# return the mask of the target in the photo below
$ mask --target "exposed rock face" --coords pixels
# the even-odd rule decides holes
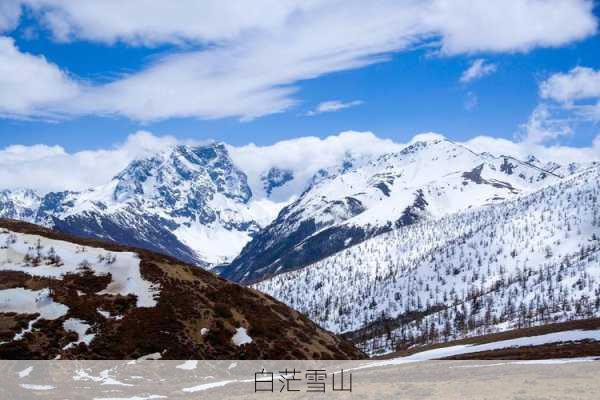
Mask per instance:
[[[273,190],[284,185],[290,181],[294,178],[293,172],[291,170],[283,169],[276,168],[274,167],[261,176],[261,180],[263,184],[263,187],[267,196],[270,196]]]

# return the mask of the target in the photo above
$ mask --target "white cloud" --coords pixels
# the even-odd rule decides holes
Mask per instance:
[[[594,33],[597,27],[593,12],[593,1],[561,0],[545,1],[531,0],[478,1],[466,0],[440,0],[429,3],[429,10],[426,19],[442,38],[442,52],[449,54],[484,52],[524,52],[536,47],[557,47],[569,42],[581,39]]]
[[[544,162],[548,162],[553,161],[565,165],[565,164],[595,161],[600,161],[600,134],[594,140],[591,146],[587,147],[575,147],[555,145],[548,146],[538,143],[534,143],[525,141],[521,142],[517,142],[501,138],[495,138],[487,136],[479,136],[466,141],[465,144],[473,150],[477,152],[487,152],[497,155],[509,155],[521,160],[525,160],[528,156],[532,155]]]
[[[576,111],[577,113],[582,119],[594,122],[595,123],[600,121],[600,99],[594,104],[578,105]]]
[[[494,64],[488,63],[483,59],[475,59],[471,64],[468,69],[464,71],[460,78],[460,82],[467,83],[491,74],[495,72],[498,67]]]
[[[520,126],[523,140],[528,143],[537,144],[545,143],[573,134],[573,130],[570,119],[561,118],[557,117],[549,105],[542,103],[537,106],[531,114],[527,122]]]
[[[563,136],[573,134],[576,125],[595,123],[600,121],[600,71],[591,68],[578,66],[565,73],[555,73],[539,84],[539,92],[541,101],[531,114],[527,122],[520,127],[525,135],[525,140],[534,143],[541,143],[555,140]]]
[[[181,44],[187,42],[197,43],[208,42],[220,42],[235,39],[243,35],[262,30],[274,30],[281,29],[295,13],[314,8],[323,2],[312,0],[293,1],[287,0],[254,0],[251,5],[242,1],[198,0],[159,1],[145,0],[76,0],[23,0],[49,28],[56,39],[63,41],[88,40],[110,44],[119,41],[134,45],[153,45],[165,43]]]
[[[41,144],[31,146],[13,145],[0,150],[0,189],[31,188],[43,192],[69,190],[82,190],[92,186],[107,183],[110,179],[124,168],[134,159],[162,150],[166,147],[176,144],[177,140],[172,137],[159,137],[146,132],[139,132],[129,136],[125,142],[117,145],[113,148],[69,153],[60,146],[53,146]]]
[[[592,15],[593,2],[588,0],[506,0],[502,2],[480,2],[469,0],[412,0],[400,2],[393,0],[380,0],[367,3],[359,0],[255,0],[251,6],[243,2],[224,2],[219,0],[163,2],[143,0],[104,0],[100,2],[93,0],[21,0],[36,11],[37,15],[50,27],[56,37],[63,40],[85,39],[109,43],[119,40],[133,44],[179,43],[183,41],[216,42],[235,39],[259,31],[284,31],[295,25],[310,23],[321,15],[343,14],[345,19],[334,19],[330,31],[336,36],[345,28],[352,32],[352,22],[370,23],[369,19],[392,22],[398,17],[404,19],[407,15],[413,18],[394,29],[396,35],[408,36],[419,35],[437,35],[441,37],[443,51],[450,54],[484,51],[525,51],[538,46],[558,46],[587,36],[595,30],[596,23]],[[350,44],[353,38],[347,37],[345,42]]]
[[[41,192],[71,190],[83,190],[96,185],[107,183],[133,160],[159,152],[177,144],[199,145],[201,141],[183,141],[170,136],[157,136],[148,132],[141,131],[129,136],[124,142],[107,149],[89,150],[70,153],[60,146],[41,144],[30,146],[12,145],[0,150],[0,189],[31,188]],[[305,137],[281,141],[269,146],[259,146],[252,144],[241,146],[228,146],[232,158],[248,175],[249,183],[254,193],[259,197],[265,196],[260,178],[263,173],[274,167],[294,170],[294,181],[283,191],[278,192],[275,200],[286,200],[293,194],[297,194],[319,169],[337,165],[347,156],[359,157],[380,155],[386,152],[399,150],[404,146],[387,139],[382,139],[369,132],[358,132],[348,131],[322,138],[314,137]]]
[[[76,97],[79,91],[78,85],[74,82],[63,72],[54,65],[48,62],[44,57],[21,53],[15,46],[13,39],[5,37],[0,37],[0,116],[26,116],[32,114],[39,116],[45,116],[52,113],[47,111],[47,107],[53,107],[62,101]]]
[[[600,97],[600,70],[595,70],[591,68],[578,66],[566,73],[558,73],[551,76],[540,85],[540,96],[545,99],[550,99],[555,101],[569,104],[573,101]]]
[[[0,4],[0,33],[5,31],[9,31],[15,28],[21,15],[21,5],[19,0],[3,0]]]
[[[558,73],[551,76],[540,84],[540,94],[541,98],[559,103],[563,109],[572,112],[578,120],[596,122],[600,121],[600,70],[595,70],[591,68],[578,66],[566,73]]]
[[[177,144],[201,144],[197,141],[182,141],[170,136],[158,136],[144,131],[130,135],[124,142],[107,149],[89,150],[70,153],[60,146],[41,144],[31,146],[13,145],[0,150],[0,189],[31,188],[41,192],[69,190],[83,190],[93,186],[107,183],[133,160],[159,152]],[[294,171],[294,180],[274,192],[273,201],[284,201],[303,190],[306,184],[319,169],[338,165],[349,156],[354,158],[373,157],[386,153],[399,151],[407,145],[382,138],[370,132],[348,131],[322,138],[314,137],[303,137],[282,141],[266,146],[251,144],[240,146],[228,146],[232,159],[246,173],[253,192],[259,199],[265,195],[260,177],[272,167]],[[564,163],[600,160],[600,135],[596,138],[590,147],[547,146],[537,143],[512,141],[505,139],[480,136],[463,142],[478,153],[486,151],[498,155],[511,155],[521,159],[533,154],[543,161],[555,161]],[[409,143],[419,140],[429,140],[443,137],[434,133],[424,133],[415,136]]]
[[[27,58],[33,65],[43,60],[59,79],[50,80],[71,89],[50,91],[60,98],[38,97],[35,86],[22,86],[17,106],[11,104],[5,114],[36,115],[42,112],[72,115],[113,114],[144,121],[178,117],[218,118],[229,117],[249,119],[287,110],[295,104],[296,83],[329,73],[356,68],[388,60],[389,53],[403,51],[418,45],[429,45],[445,55],[480,52],[507,52],[524,51],[541,46],[560,46],[594,34],[597,24],[592,12],[592,2],[584,0],[557,0],[549,2],[534,0],[509,0],[501,2],[476,2],[464,0],[411,0],[407,1],[383,0],[368,2],[357,0],[261,0],[250,5],[246,2],[198,1],[159,2],[139,0],[117,1],[22,0],[59,40],[90,40],[111,44],[119,40],[131,45],[184,44],[181,53],[160,58],[148,67],[107,84],[83,85],[72,80],[64,82],[64,72],[39,57]],[[11,82],[10,72],[0,80],[0,91],[15,87],[20,81]],[[15,54],[16,59],[24,59],[23,54]]]
[[[327,101],[319,103],[315,109],[311,110],[306,113],[307,116],[312,116],[317,115],[322,113],[335,112],[348,108],[357,106],[363,104],[363,101],[357,100],[346,102],[341,101],[337,100],[330,100],[332,101]]]
[[[281,141],[269,146],[259,146],[252,144],[238,147],[230,146],[230,152],[233,159],[248,175],[250,185],[254,193],[260,196],[264,194],[260,180],[261,174],[273,167],[294,171],[294,180],[281,191],[276,192],[276,201],[287,200],[291,195],[296,194],[303,190],[305,185],[319,169],[338,165],[348,156],[359,158],[367,156],[374,156],[402,149],[404,145],[396,143],[391,140],[379,138],[370,132],[363,132],[347,131],[321,139],[317,137],[304,137]]]

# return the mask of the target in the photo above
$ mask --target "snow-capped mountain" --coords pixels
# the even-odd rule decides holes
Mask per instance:
[[[224,144],[211,144],[203,146],[193,147],[181,145],[144,159],[136,160],[107,184],[81,192],[56,192],[40,196],[30,191],[2,192],[0,196],[0,216],[28,221],[56,228],[64,232],[82,236],[93,237],[144,248],[172,255],[182,260],[206,266],[227,262],[237,255],[246,242],[263,226],[270,222],[276,211],[268,202],[254,200],[245,174],[233,164]]]
[[[573,319],[600,317],[600,167],[594,167],[551,184],[532,193],[501,203],[436,218],[422,219],[411,225],[402,226],[349,248],[300,270],[281,274],[257,284],[256,288],[303,312],[326,329],[338,332],[354,332],[351,336],[370,352],[392,351],[400,345],[437,342],[517,328]],[[537,185],[539,175],[531,175]]]
[[[10,218],[29,221],[35,219],[35,216],[43,198],[33,190],[25,189],[23,190],[12,190],[14,191],[4,190],[0,191],[0,218]]]
[[[281,169],[273,167],[266,172],[261,175],[261,181],[263,184],[263,188],[268,198],[272,194],[273,190],[284,185],[288,182],[294,179],[293,171],[286,169]]]
[[[68,233],[94,237],[166,253],[185,261],[208,267],[219,265],[225,276],[245,283],[258,281],[271,275],[302,267],[383,232],[425,218],[435,218],[472,207],[497,203],[534,190],[588,166],[573,164],[567,166],[538,160],[532,157],[522,162],[512,157],[473,152],[463,145],[452,142],[438,135],[419,135],[403,150],[381,155],[349,151],[336,157],[333,165],[321,168],[311,177],[283,164],[280,168],[272,162],[251,168],[248,157],[230,157],[231,147],[219,143],[194,147],[178,146],[133,162],[106,184],[82,192],[64,191],[40,195],[30,190],[0,191],[0,217],[18,219],[56,228]],[[284,203],[281,190],[289,192],[293,182],[292,201],[277,215]],[[250,180],[238,162],[250,171]],[[271,201],[273,193],[279,202]]]
[[[560,180],[561,176],[529,163],[522,162],[510,156],[495,156],[487,153],[477,154],[466,147],[438,135],[429,135],[419,137],[402,151],[388,154],[369,160],[346,160],[341,166],[318,173],[309,188],[294,202],[282,210],[274,222],[259,232],[240,254],[223,272],[224,277],[246,283],[256,282],[275,274],[297,269],[320,260],[336,252],[391,229],[411,224],[421,219],[433,219],[473,207],[496,204]]]
[[[550,172],[554,174],[562,177],[566,177],[582,171],[592,167],[600,165],[600,162],[595,161],[589,162],[570,162],[565,164],[561,164],[554,161],[547,161],[543,162],[533,155],[529,155],[524,161],[532,165]]]

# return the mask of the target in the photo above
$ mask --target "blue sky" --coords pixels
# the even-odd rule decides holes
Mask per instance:
[[[544,137],[545,143],[589,147],[600,130],[595,117],[573,117],[574,110],[550,95],[548,99],[540,99],[540,86],[554,75],[571,73],[575,67],[587,67],[592,73],[600,69],[600,40],[595,26],[598,10],[591,14],[589,2],[580,1],[581,11],[567,9],[564,15],[585,18],[589,29],[570,32],[568,25],[576,22],[572,18],[543,28],[548,30],[532,40],[525,31],[520,38],[518,31],[499,49],[492,34],[488,42],[452,42],[442,33],[430,40],[425,33],[411,44],[396,43],[388,47],[389,40],[399,41],[404,32],[391,32],[389,37],[366,42],[338,67],[320,66],[306,74],[302,71],[289,78],[278,77],[266,84],[268,92],[279,87],[294,88],[294,92],[268,100],[248,121],[244,113],[254,113],[255,99],[249,110],[236,107],[230,112],[231,104],[241,99],[237,87],[231,96],[222,99],[224,112],[209,100],[226,84],[206,89],[207,106],[198,110],[186,103],[156,117],[135,106],[145,100],[137,86],[121,85],[107,94],[97,88],[123,78],[136,77],[156,65],[167,64],[173,55],[187,55],[213,51],[217,55],[207,60],[226,70],[230,64],[220,59],[219,47],[235,49],[255,44],[216,27],[214,32],[171,32],[168,26],[152,26],[167,38],[155,39],[147,27],[112,27],[109,17],[105,27],[87,28],[85,12],[55,1],[41,6],[15,1],[20,11],[17,20],[4,29],[4,38],[11,38],[18,53],[46,59],[46,64],[59,69],[65,77],[42,86],[55,93],[74,85],[84,86],[85,96],[36,100],[18,108],[8,103],[0,121],[0,147],[11,145],[58,144],[71,152],[86,149],[107,148],[139,130],[191,139],[217,139],[236,145],[252,142],[263,145],[286,139],[311,135],[322,137],[346,130],[371,131],[380,137],[405,142],[418,132],[435,131],[457,140],[465,140],[480,135],[518,140],[527,135],[525,125],[540,104],[552,102],[552,120],[561,119],[574,132]],[[288,21],[298,18],[308,25],[328,11],[317,10],[291,11],[282,28],[277,24],[277,36],[285,35]],[[469,82],[461,82],[460,77],[476,59],[494,67],[494,71]],[[306,114],[326,101],[355,102],[359,104],[333,112]],[[576,96],[568,100],[594,105],[598,97],[593,93],[587,97]],[[531,24],[538,18],[547,20],[543,10],[532,8]],[[270,32],[259,35],[256,43],[269,46]],[[176,97],[181,88],[166,85],[156,91],[172,90]],[[502,26],[489,28],[511,30],[513,22],[507,19]],[[453,24],[443,21],[437,31],[446,32]],[[460,11],[453,10],[442,18],[460,18]],[[415,10],[398,10],[381,1],[380,8],[392,7],[392,11],[411,13]],[[333,43],[322,51],[333,51],[346,43]],[[368,57],[367,65],[354,67],[352,63]],[[51,13],[66,20],[59,24],[47,16]],[[286,50],[274,47],[273,59]],[[131,111],[121,112],[119,104],[132,107]],[[253,26],[253,31],[267,30],[271,27]],[[64,34],[61,24],[72,24]],[[98,10],[99,18],[111,10]],[[296,28],[289,22],[292,39]],[[190,98],[190,93],[182,92],[180,98]],[[259,67],[255,79],[263,78]],[[363,51],[365,46],[373,46],[373,51]],[[161,79],[149,77],[153,85]],[[353,13],[346,18],[361,18]],[[567,32],[556,37],[559,29]],[[309,49],[313,43],[301,43]],[[203,80],[196,87],[203,90]],[[290,99],[294,104],[281,105]],[[383,55],[386,60],[373,60]]]

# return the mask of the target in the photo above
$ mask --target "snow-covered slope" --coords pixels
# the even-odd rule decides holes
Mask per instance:
[[[256,235],[224,272],[224,276],[242,282],[255,282],[275,274],[303,267],[368,238],[396,227],[412,224],[418,220],[436,218],[473,207],[500,203],[521,194],[530,192],[562,179],[558,175],[507,156],[497,157],[487,153],[477,154],[466,147],[439,136],[431,134],[419,137],[401,152],[386,154],[372,160],[349,160],[335,170],[324,171],[316,176],[312,184],[295,202],[284,208],[273,223]]]
[[[136,254],[129,252],[112,252],[99,248],[80,246],[69,242],[50,239],[42,236],[17,233],[2,229],[0,233],[0,271],[13,271],[25,273],[35,277],[52,278],[62,280],[65,275],[83,273],[89,270],[92,274],[101,275],[111,274],[111,281],[100,294],[119,295],[126,296],[131,294],[137,297],[137,307],[153,307],[157,304],[153,298],[159,294],[159,289],[141,277],[139,269],[139,259]]]
[[[50,193],[42,197],[30,191],[0,192],[0,216],[33,222],[56,228],[68,233],[98,238],[149,249],[172,255],[186,261],[208,266],[226,262],[236,256],[252,235],[274,218],[277,208],[267,200],[254,201],[245,174],[233,164],[224,144],[212,144],[198,147],[178,146],[151,157],[134,161],[110,182],[83,192],[66,192]]]
[[[75,237],[19,221],[0,219],[0,359],[125,359],[146,357],[170,359],[262,359],[317,358],[338,359],[361,358],[362,354],[346,341],[321,329],[301,314],[255,291],[235,285],[199,268],[184,264],[171,257],[116,244]]]
[[[436,218],[423,219],[414,224],[401,227],[363,242],[300,270],[279,275],[259,283],[254,287],[303,312],[322,326],[336,332],[358,331],[354,336],[370,351],[391,351],[400,343],[431,342],[442,341],[514,328],[576,318],[600,317],[600,167],[595,167],[529,194],[498,204]]]
[[[565,164],[561,164],[554,161],[542,161],[533,155],[529,155],[525,160],[525,162],[537,167],[545,170],[562,177],[566,177],[585,170],[594,167],[599,166],[600,162],[596,161],[586,162],[570,162]]]

